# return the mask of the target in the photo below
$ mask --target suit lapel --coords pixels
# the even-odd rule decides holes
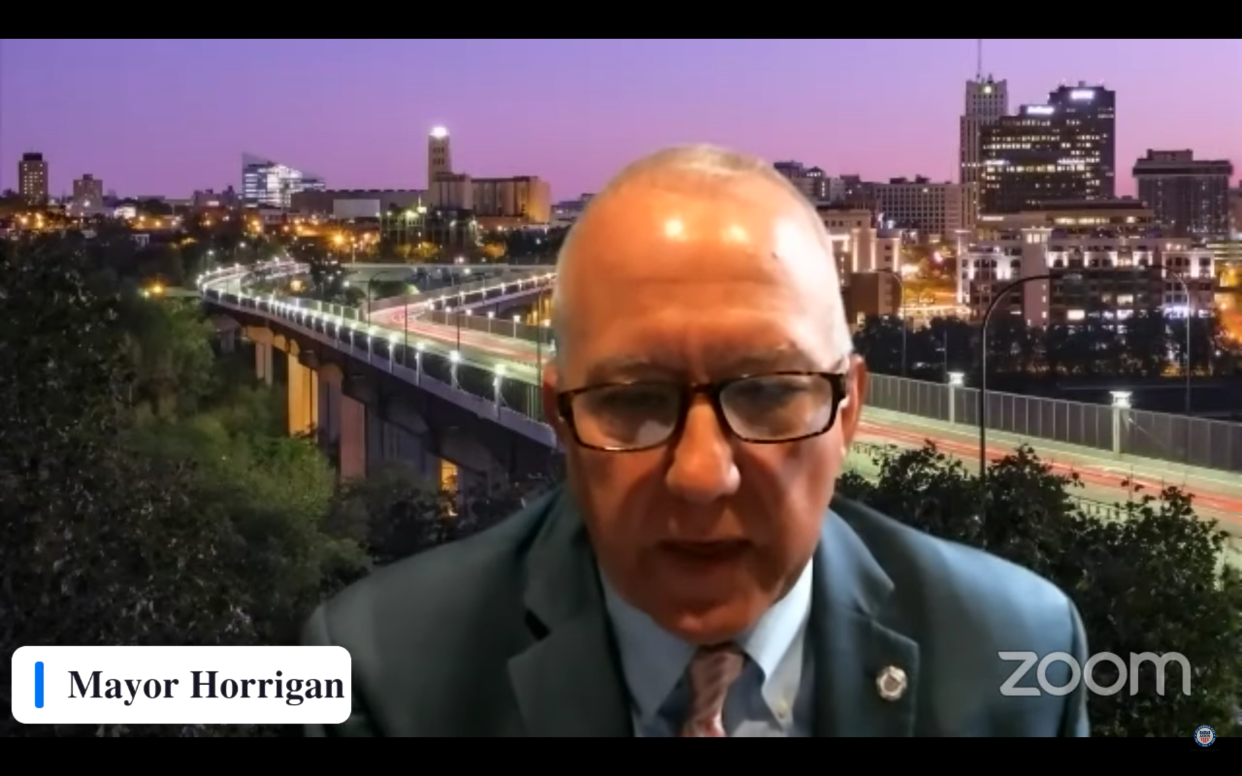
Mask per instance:
[[[528,556],[526,591],[527,625],[534,644],[509,661],[509,674],[527,735],[534,737],[633,737],[632,721],[620,665],[602,597],[599,579],[586,531],[569,498],[563,492],[550,502],[549,512]]]
[[[813,655],[816,699],[814,733],[818,737],[904,737],[913,735],[919,672],[919,647],[914,641],[883,623],[885,607],[894,586],[856,532],[838,515],[831,511],[825,521],[821,542],[815,556],[813,601],[808,645]]]

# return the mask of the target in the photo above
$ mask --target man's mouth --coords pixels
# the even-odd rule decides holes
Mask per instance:
[[[742,540],[727,540],[723,541],[691,542],[676,541],[664,543],[663,548],[672,553],[685,557],[706,560],[727,560],[735,558],[744,552],[750,547],[750,543]]]

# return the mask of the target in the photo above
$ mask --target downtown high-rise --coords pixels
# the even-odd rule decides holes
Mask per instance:
[[[284,209],[290,208],[293,195],[303,191],[326,191],[326,184],[320,176],[309,173],[250,154],[243,154],[242,165],[242,199],[245,206],[250,207],[263,206]]]
[[[1008,85],[1006,80],[997,81],[991,75],[985,78],[980,75],[966,83],[964,112],[960,120],[959,159],[959,183],[963,184],[966,201],[963,222],[975,224],[979,211],[979,194],[982,177],[983,161],[981,143],[984,128],[992,125],[1008,114]]]
[[[28,152],[23,154],[18,166],[18,175],[19,195],[30,204],[42,204],[47,202],[49,198],[49,187],[48,164],[41,153],[35,152]]]
[[[1048,203],[1076,201],[1110,200],[1115,197],[1116,150],[1115,145],[1115,92],[1102,87],[1080,83],[1076,86],[1062,86],[1050,93],[1046,104],[1023,105],[1017,115],[1007,116],[982,127],[980,138],[980,207],[984,214],[1004,214],[1035,210]]]

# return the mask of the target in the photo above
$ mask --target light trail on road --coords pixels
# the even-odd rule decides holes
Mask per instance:
[[[460,342],[463,349],[469,348],[500,359],[514,362],[532,367],[536,356],[531,350],[511,343],[525,342],[505,335],[485,333],[463,327],[460,331]],[[409,320],[405,322],[407,331],[412,335],[420,336],[455,348],[459,340],[457,327],[417,320],[412,314]],[[385,311],[372,316],[373,322],[401,330],[404,311],[399,309],[394,312]]]
[[[1133,477],[1113,466],[1089,464],[1069,464],[1041,458],[1054,472],[1064,475],[1076,472],[1084,483],[1119,493],[1117,500],[1124,503],[1130,499],[1130,493],[1122,483],[1127,479],[1134,484],[1143,486],[1144,490],[1152,495],[1158,495],[1165,485],[1149,479]],[[927,434],[901,430],[862,421],[859,428],[860,441],[890,442],[905,447],[921,447],[927,440],[933,442],[940,451],[978,462],[978,445],[950,439],[932,437]],[[1183,485],[1177,486],[1192,497],[1194,505],[1220,512],[1221,525],[1228,523],[1234,527],[1242,527],[1242,499],[1201,489],[1191,489]],[[989,446],[986,452],[991,463],[1013,454],[1012,450],[999,449]]]

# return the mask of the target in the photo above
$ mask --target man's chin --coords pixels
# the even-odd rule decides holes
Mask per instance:
[[[734,640],[751,628],[762,612],[761,607],[741,603],[736,598],[729,600],[719,600],[715,602],[685,602],[684,606],[671,606],[657,621],[664,629],[688,643],[698,646],[714,645]]]

